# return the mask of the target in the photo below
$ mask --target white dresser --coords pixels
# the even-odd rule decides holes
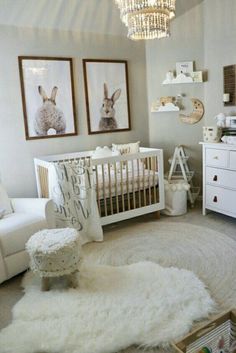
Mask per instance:
[[[231,216],[236,218],[236,146],[219,143],[202,143],[203,151],[203,214],[205,215],[207,209],[211,210]]]

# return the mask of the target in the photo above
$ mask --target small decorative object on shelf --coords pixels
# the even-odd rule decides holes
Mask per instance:
[[[217,126],[218,127],[212,127],[206,126],[208,127],[203,127],[203,138],[204,142],[209,143],[216,143],[220,142],[220,141],[222,134],[222,130],[221,128]]]
[[[179,104],[181,95],[180,95],[176,97],[169,96],[167,97],[162,97],[153,103],[151,108],[151,112],[165,112],[180,111],[180,109]]]
[[[193,112],[189,115],[180,114],[180,119],[183,123],[190,124],[195,124],[199,122],[202,118],[204,114],[204,106],[202,102],[198,99],[196,98],[192,98],[191,100],[193,104]]]
[[[202,83],[203,81],[203,75],[202,71],[195,71],[197,72],[192,72],[191,75],[192,78],[195,83]]]
[[[225,103],[229,103],[230,101],[230,94],[228,93],[224,93],[223,96],[223,102]]]
[[[173,84],[180,84],[185,83],[183,84],[190,83],[202,83],[203,81],[203,72],[201,71],[194,71],[194,62],[192,61],[190,62],[177,62],[176,65],[176,78],[174,75],[172,71],[167,72],[166,77],[166,78],[163,82],[164,85]]]
[[[190,61],[186,62],[177,62],[176,65],[176,72],[177,76],[180,74],[191,74],[194,70],[194,65],[193,61]]]
[[[219,113],[215,118],[215,119],[217,122],[217,126],[220,127],[224,128],[226,125],[226,119],[225,114],[221,113]]]
[[[166,76],[166,78],[163,82],[164,85],[171,84],[189,83],[193,83],[194,82],[192,77],[190,76],[185,75],[187,74],[181,73],[175,77],[174,76],[172,80],[170,80],[170,77],[168,77],[169,71]]]

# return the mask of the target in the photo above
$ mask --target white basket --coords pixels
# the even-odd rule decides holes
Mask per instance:
[[[187,183],[183,180],[172,180],[171,182],[167,184],[166,182],[165,187],[165,209],[161,212],[164,214],[170,216],[178,216],[183,215],[187,213],[187,191],[189,188],[189,184]]]

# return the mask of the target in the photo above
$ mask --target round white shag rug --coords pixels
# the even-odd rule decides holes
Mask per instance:
[[[117,266],[135,263],[142,261],[150,261],[155,262],[165,267],[172,266],[189,270],[195,273],[208,287],[211,295],[222,310],[236,306],[236,242],[227,236],[213,230],[203,227],[193,225],[186,223],[149,222],[133,224],[121,229],[110,230],[106,233],[105,242],[101,243],[93,243],[87,244],[84,248],[84,259],[90,263],[95,264],[100,264]]]

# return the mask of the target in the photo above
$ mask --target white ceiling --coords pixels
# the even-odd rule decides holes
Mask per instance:
[[[113,0],[0,0],[0,24],[5,25],[10,25],[22,27],[46,28],[79,31],[88,32],[105,33],[119,35],[126,35],[126,30],[119,17],[119,12]]]
[[[126,35],[127,32],[125,27],[121,22],[119,16],[119,12],[113,0],[0,0],[0,24],[21,27],[26,27],[67,30],[89,32],[113,34],[114,35]],[[189,10],[200,3],[204,0],[177,0],[177,16],[181,16],[185,12]]]

